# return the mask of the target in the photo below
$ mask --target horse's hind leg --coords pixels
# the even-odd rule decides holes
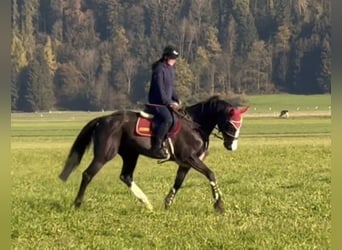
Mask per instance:
[[[174,184],[173,186],[166,197],[165,196],[164,202],[165,208],[168,209],[171,205],[175,197],[177,192],[181,186],[190,168],[189,167],[179,166]]]
[[[76,208],[80,207],[81,204],[83,200],[85,191],[88,185],[94,177],[104,165],[104,163],[100,161],[96,160],[96,158],[94,158],[88,168],[83,172],[82,176],[82,180],[80,186],[79,191],[74,202],[74,204]]]
[[[143,203],[144,203],[146,207],[150,210],[154,209],[153,208],[152,204],[150,202],[147,197],[144,193],[136,184],[133,180],[133,175],[136,165],[139,154],[137,153],[130,152],[130,154],[121,154],[123,162],[122,170],[120,176],[120,180],[124,182],[131,190],[136,197]]]

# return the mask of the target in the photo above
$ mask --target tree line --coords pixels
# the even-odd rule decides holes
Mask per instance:
[[[12,65],[11,102],[12,110],[30,111],[53,110],[104,110],[133,106],[146,102],[146,93],[149,84],[152,63],[160,57],[163,48],[170,43],[179,49],[181,55],[176,64],[176,86],[183,103],[193,103],[216,93],[228,97],[246,94],[262,94],[284,92],[298,94],[331,93],[331,0],[129,0],[11,0],[12,36],[11,60]]]

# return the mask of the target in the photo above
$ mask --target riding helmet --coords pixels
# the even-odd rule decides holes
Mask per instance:
[[[179,53],[180,52],[177,52],[176,48],[170,45],[169,45],[165,47],[163,51],[163,57],[167,57],[171,59],[176,59],[178,57]]]

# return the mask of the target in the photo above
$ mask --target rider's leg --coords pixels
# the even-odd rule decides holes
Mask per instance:
[[[152,148],[151,150],[153,154],[154,155],[159,158],[166,158],[167,154],[163,148],[162,144],[165,139],[168,132],[172,124],[172,115],[170,111],[167,107],[157,107],[157,126],[154,131],[154,135],[152,138]]]

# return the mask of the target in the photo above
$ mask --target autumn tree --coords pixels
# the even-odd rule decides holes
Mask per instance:
[[[325,92],[331,93],[331,46],[328,38],[326,36],[323,40],[321,47],[320,57],[320,61],[317,79],[317,83],[320,89],[321,93],[327,93]]]
[[[82,87],[82,83],[83,81],[81,72],[79,71],[73,63],[64,63],[59,66],[56,71],[54,81],[54,87],[56,94],[56,104],[58,108],[63,109],[69,109],[76,110],[84,108],[84,103],[82,103],[81,91]]]
[[[274,71],[273,76],[274,82],[278,87],[280,89],[285,89],[287,84],[289,71],[289,52],[291,48],[291,32],[288,24],[284,23],[278,27],[278,31],[276,34],[274,42],[273,51]]]
[[[50,36],[47,36],[46,38],[46,42],[44,46],[44,52],[45,58],[49,68],[50,72],[50,73],[52,76],[54,75],[57,68],[57,63],[56,59],[55,50],[52,42]]]
[[[209,56],[207,51],[202,47],[198,47],[195,60],[194,61],[191,65],[192,70],[194,73],[195,77],[195,81],[193,87],[193,94],[198,98],[203,96],[204,97],[208,97],[210,94],[210,86],[208,83],[210,79],[209,78],[210,57]]]
[[[247,93],[265,93],[270,82],[269,68],[269,64],[271,60],[271,57],[268,51],[266,44],[262,41],[257,41],[253,43],[253,44],[243,68],[243,79],[244,91]]]
[[[17,29],[14,29],[12,33],[11,56],[11,105],[12,109],[16,109],[19,96],[19,91],[20,85],[19,87],[20,78],[28,64],[27,56],[26,51],[23,40]]]
[[[190,65],[183,58],[179,58],[175,66],[176,68],[176,89],[180,96],[179,97],[183,103],[190,103],[194,101],[193,96],[193,91],[195,80],[194,74],[191,70]]]
[[[234,2],[233,9],[233,15],[236,22],[237,28],[237,34],[239,42],[236,47],[237,53],[239,56],[246,57],[252,44],[257,38],[257,34],[255,25],[254,18],[251,13],[249,7],[249,0],[239,0]]]
[[[151,64],[160,57],[162,49],[169,43],[179,48],[180,56],[178,62],[177,81],[182,92],[186,93],[190,92],[189,99],[197,101],[215,93],[228,95],[241,94],[245,92],[256,94],[280,91],[295,93],[329,93],[331,88],[331,1],[315,0],[180,0],[161,1],[153,0],[11,0],[12,37],[11,60],[12,65],[11,94],[11,105],[13,109],[27,107],[28,74],[32,78],[39,69],[33,64],[38,48],[44,48],[44,55],[50,74],[54,79],[58,108],[67,109],[108,109],[132,106],[146,101],[146,88],[150,80]],[[70,89],[70,93],[65,92],[63,88]]]
[[[55,98],[53,86],[53,80],[45,57],[43,48],[39,47],[35,52],[34,56],[29,65],[28,68],[26,81],[24,86],[22,86],[24,95],[22,97],[20,109],[24,111],[45,111],[53,109],[55,104]]]

